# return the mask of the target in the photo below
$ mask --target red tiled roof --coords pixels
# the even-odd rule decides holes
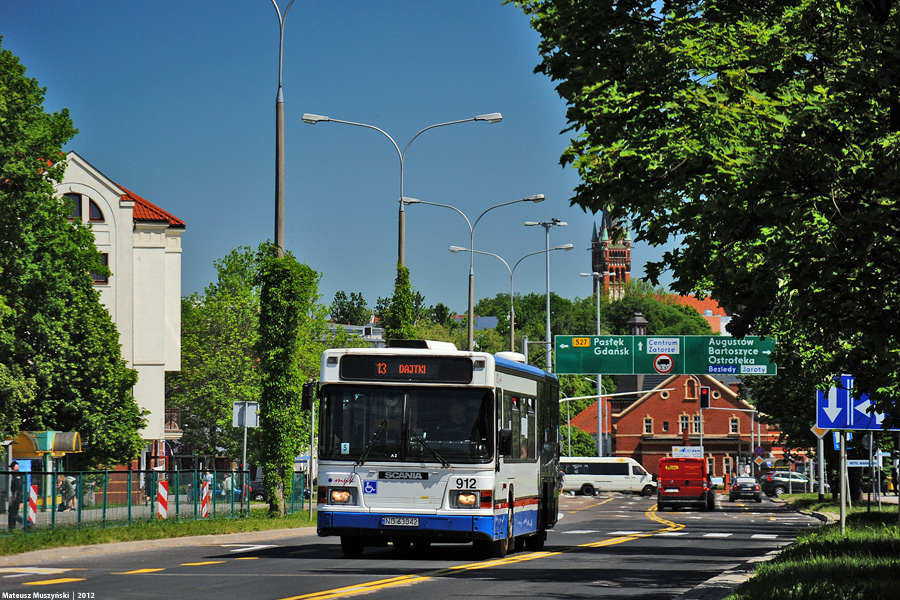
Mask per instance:
[[[728,313],[719,305],[717,301],[709,297],[701,300],[693,295],[681,296],[683,295],[671,295],[670,297],[680,304],[693,307],[703,316],[708,309],[713,316],[728,316]]]
[[[185,223],[173,215],[155,205],[120,185],[116,184],[125,192],[123,199],[134,201],[133,216],[135,220],[150,221],[167,221],[170,225],[178,227],[185,227]]]

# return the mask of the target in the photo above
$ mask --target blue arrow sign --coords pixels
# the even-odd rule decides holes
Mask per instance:
[[[817,391],[816,426],[822,429],[853,430],[884,430],[883,423],[885,414],[871,411],[873,404],[865,393],[857,398],[853,392],[854,377],[847,375],[841,375],[839,386],[830,388],[827,393]],[[898,429],[888,429],[894,432]]]

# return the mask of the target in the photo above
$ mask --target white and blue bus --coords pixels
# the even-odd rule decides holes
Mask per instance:
[[[543,547],[547,530],[555,525],[558,512],[558,379],[552,374],[516,360],[522,355],[458,351],[453,344],[427,341],[394,341],[386,348],[348,348],[327,350],[321,357],[317,528],[319,536],[340,536],[344,556],[359,556],[366,546],[392,545],[401,552],[412,546],[420,551],[437,542],[473,543],[483,556],[498,558],[523,547],[536,551]]]

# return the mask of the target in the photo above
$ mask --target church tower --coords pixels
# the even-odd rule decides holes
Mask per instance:
[[[602,284],[607,296],[613,300],[623,299],[624,295],[624,284],[630,280],[632,242],[629,227],[622,228],[618,222],[612,222],[605,210],[601,215],[601,228],[599,236],[595,222],[591,244],[592,272],[603,274],[602,278],[595,277],[593,287],[594,294]],[[611,239],[611,232],[616,237]]]

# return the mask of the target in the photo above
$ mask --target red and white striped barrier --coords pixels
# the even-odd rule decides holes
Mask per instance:
[[[30,491],[28,503],[27,508],[27,519],[30,524],[34,525],[36,521],[37,497],[37,485],[30,486]]]
[[[165,481],[160,481],[158,484],[157,518],[161,519],[167,519],[168,490],[168,483]]]
[[[201,518],[208,518],[209,516],[210,487],[209,482],[208,482],[203,482],[201,489]]]

